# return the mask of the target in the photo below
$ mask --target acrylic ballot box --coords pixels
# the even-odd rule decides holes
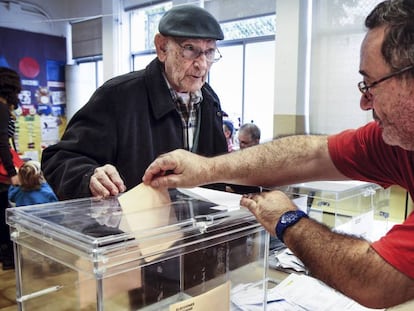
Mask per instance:
[[[301,183],[279,188],[290,196],[299,208],[308,213],[309,216],[323,223],[336,230],[361,236],[370,239],[375,236],[378,228],[373,228],[376,226],[387,227],[387,220],[389,216],[389,189],[386,190],[376,184],[357,181],[320,181],[314,182]]]
[[[172,310],[237,310],[231,302],[231,289],[242,284],[253,284],[263,293],[256,307],[265,311],[264,301],[269,237],[250,212],[237,206],[228,207],[175,190],[170,190],[171,204],[141,210],[134,215],[124,213],[117,199],[95,200],[90,198],[8,209],[7,218],[15,248],[17,287],[17,301],[19,310]]]

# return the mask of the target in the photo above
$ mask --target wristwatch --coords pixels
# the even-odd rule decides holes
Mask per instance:
[[[283,237],[285,230],[289,227],[297,223],[300,219],[305,218],[303,217],[308,218],[308,215],[304,212],[300,210],[297,210],[293,211],[288,211],[283,214],[282,215],[277,223],[275,231],[278,238],[281,242],[284,242]]]

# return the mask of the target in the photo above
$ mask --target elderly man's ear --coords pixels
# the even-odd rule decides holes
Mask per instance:
[[[159,33],[157,34],[156,34],[154,38],[154,42],[156,50],[157,55],[160,61],[162,62],[165,60],[167,52],[168,38]]]

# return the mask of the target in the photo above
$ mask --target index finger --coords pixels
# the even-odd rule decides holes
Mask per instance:
[[[167,173],[174,172],[177,166],[175,162],[168,159],[168,157],[163,157],[161,156],[152,163],[149,166],[146,170],[142,179],[143,183],[151,186],[156,187],[160,186],[159,182],[157,179],[161,177],[166,175]]]

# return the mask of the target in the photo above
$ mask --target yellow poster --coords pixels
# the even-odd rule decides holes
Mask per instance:
[[[27,114],[29,115],[23,115],[17,116],[16,123],[15,141],[17,150],[22,156],[22,158],[36,160],[40,160],[42,150],[50,145],[58,142],[66,126],[66,117],[49,115]]]

